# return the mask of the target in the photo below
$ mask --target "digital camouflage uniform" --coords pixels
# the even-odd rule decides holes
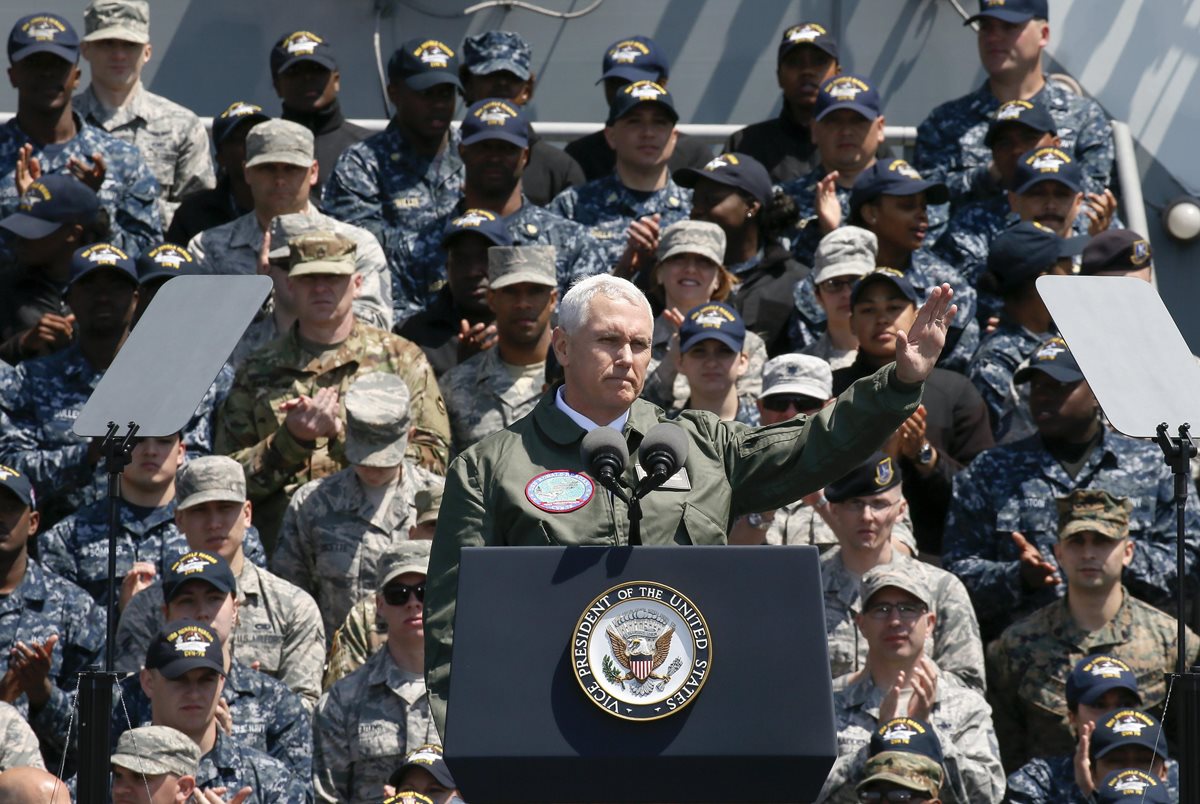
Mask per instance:
[[[664,361],[668,352],[671,338],[677,331],[663,316],[657,316],[652,337],[651,360],[648,365],[642,397],[666,409],[682,409],[691,395],[687,377],[678,372],[677,366],[672,371]],[[747,330],[742,348],[748,359],[746,370],[736,383],[738,396],[756,400],[762,389],[762,369],[768,358],[767,346],[761,337],[753,332]]]
[[[1020,365],[1033,354],[1049,335],[1038,335],[1003,317],[995,330],[984,337],[967,367],[966,375],[981,395],[987,407],[994,437],[998,444],[1010,443],[1029,437],[1037,432],[1028,406],[1029,384],[1014,385],[1013,376]]]
[[[19,711],[10,704],[0,701],[0,772],[17,767],[32,767],[45,769],[37,737]]]
[[[364,278],[353,304],[355,315],[367,324],[389,330],[392,324],[392,300],[386,260],[377,240],[365,229],[347,224],[319,212],[310,204],[301,215],[308,219],[312,231],[327,231],[351,241],[356,245],[355,260],[356,273]],[[186,247],[195,258],[196,273],[211,274],[256,275],[264,235],[255,213],[250,212],[227,224],[206,230],[192,238]],[[272,253],[280,245],[272,244]]]
[[[312,735],[310,715],[298,696],[281,682],[234,659],[230,664],[221,697],[228,703],[232,725],[231,736],[242,744],[263,752],[282,762],[304,781],[311,775]],[[151,702],[141,687],[139,673],[122,679],[114,704],[111,722],[111,739],[114,745],[121,734],[129,729],[152,724]]]
[[[913,165],[928,181],[940,181],[947,184],[954,205],[993,193],[996,189],[988,174],[991,151],[983,142],[989,126],[1001,102],[993,95],[986,82],[979,89],[935,108],[918,129]],[[1052,116],[1063,149],[1080,161],[1085,175],[1085,192],[1101,192],[1109,186],[1115,151],[1109,122],[1100,106],[1093,100],[1075,94],[1052,81],[1046,81],[1044,87],[1028,100],[1042,105]]]
[[[590,237],[585,227],[533,204],[523,197],[521,209],[503,219],[513,240],[512,246],[551,245],[556,248],[556,265],[560,299],[575,281],[596,274],[609,272],[611,268],[598,244]],[[466,212],[466,205],[461,201],[450,213],[431,222],[418,232],[410,245],[388,254],[393,276],[393,300],[399,321],[419,311],[429,304],[446,281],[446,255],[440,244],[448,221]]]
[[[1058,538],[1058,517],[1054,500],[1078,488],[1100,488],[1117,497],[1130,497],[1134,506],[1130,519],[1130,535],[1136,546],[1131,565],[1125,569],[1124,584],[1134,595],[1153,604],[1166,604],[1176,596],[1176,548],[1173,478],[1157,446],[1103,429],[1098,442],[1073,480],[1044,446],[1039,435],[984,451],[953,479],[953,493],[944,531],[943,566],[960,577],[970,594],[985,638],[990,638],[1016,619],[1064,595],[1064,585],[1035,592],[1025,589],[1020,577],[1018,552],[1010,533],[1019,532],[1040,550],[1043,560],[1055,565],[1053,547]],[[1200,518],[1193,498],[1186,510],[1185,569],[1189,576],[1195,571]]]
[[[457,454],[487,436],[503,429],[530,412],[542,394],[544,374],[544,362],[535,366],[524,366],[519,368],[532,370],[517,381],[501,359],[498,347],[480,352],[448,371],[439,381],[452,428],[454,449]],[[530,372],[536,374],[540,365],[540,376],[529,377]]]
[[[38,160],[43,175],[69,172],[68,163],[72,156],[90,165],[93,153],[100,153],[106,162],[106,171],[98,196],[101,204],[109,213],[111,230],[108,240],[132,258],[161,241],[163,226],[158,207],[159,185],[137,149],[98,128],[84,124],[77,114],[74,118],[78,131],[72,139],[49,150],[31,140],[20,128],[16,116],[0,126],[0,219],[17,212],[19,201],[14,178],[19,148],[28,142],[34,145],[32,156]],[[4,257],[11,260],[12,256],[6,246]]]
[[[547,206],[551,212],[583,225],[602,250],[606,264],[611,267],[618,261],[626,246],[627,240],[626,232],[632,221],[656,214],[661,214],[660,228],[664,230],[671,224],[688,218],[691,208],[692,190],[680,187],[669,176],[665,185],[645,198],[641,198],[622,183],[616,172],[606,177],[564,190]]]
[[[80,586],[101,606],[107,602],[109,520],[109,500],[101,499],[87,505],[38,536],[39,559],[45,567]],[[160,576],[169,564],[190,549],[185,536],[174,525],[175,500],[154,510],[145,519],[138,519],[123,499],[119,506],[120,528],[117,539],[117,589],[119,594],[121,581],[136,561],[152,563]],[[266,567],[266,557],[256,529],[252,527],[246,530],[243,547],[246,559],[261,567]]]
[[[1164,674],[1173,672],[1176,666],[1177,620],[1127,594],[1113,619],[1097,631],[1086,632],[1075,624],[1065,599],[1050,604],[1008,627],[987,649],[987,667],[997,735],[1002,746],[1005,767],[1013,770],[1029,759],[1073,752],[1075,740],[1067,719],[1066,681],[1075,665],[1085,657],[1101,653],[1124,661],[1136,675],[1143,709],[1153,709],[1161,705],[1167,694]],[[1188,666],[1192,666],[1200,652],[1200,639],[1188,629]]]
[[[780,507],[776,510],[766,537],[766,544],[805,545],[816,546],[823,554],[838,544],[836,535],[814,507],[806,504],[801,500]],[[916,544],[912,531],[911,517],[907,508],[894,524],[892,538],[899,541],[915,552]]]
[[[331,639],[356,601],[375,594],[378,559],[398,543],[408,540],[409,529],[416,521],[415,497],[418,490],[440,484],[443,479],[405,459],[394,488],[384,507],[376,508],[366,495],[353,467],[305,484],[294,493],[285,514],[278,548],[272,557],[271,566],[276,574],[312,594],[320,609],[326,636]]]
[[[810,266],[814,264],[816,249],[823,236],[817,216],[816,205],[816,186],[829,172],[819,164],[804,175],[777,185],[776,189],[791,197],[795,202],[799,216],[797,227],[791,234],[791,248],[793,256],[800,262]],[[841,209],[841,220],[845,222],[849,220],[851,189],[835,183],[835,193]]]
[[[1009,775],[1007,782],[1006,802],[1010,804],[1092,804],[1092,799],[1084,796],[1076,785],[1074,773],[1074,753],[1065,755],[1032,759],[1018,770]],[[1172,801],[1179,801],[1179,774],[1178,763],[1172,759],[1166,759],[1168,798]]]
[[[425,744],[441,744],[430,713],[430,704],[423,676],[401,670],[387,650],[379,650],[362,667],[334,684],[319,702],[314,717],[313,781],[317,801],[335,804],[375,804],[381,797],[380,791],[411,750]]]
[[[49,673],[51,696],[40,710],[31,713],[27,698],[23,693],[14,704],[31,725],[40,742],[46,766],[58,769],[62,760],[80,672],[97,661],[104,646],[106,618],[104,611],[96,607],[82,589],[47,571],[34,558],[29,558],[24,578],[14,591],[0,599],[0,676],[7,672],[11,648],[18,642],[43,644],[53,634],[60,638],[53,651]]]
[[[465,170],[458,151],[461,138],[456,129],[451,129],[444,149],[433,158],[417,154],[393,123],[387,129],[350,146],[339,157],[323,190],[321,206],[325,213],[344,222],[363,228],[375,236],[387,255],[395,253],[403,246],[410,245],[415,234],[424,226],[449,214],[461,197]]]
[[[91,86],[73,98],[73,108],[86,122],[137,148],[159,185],[159,209],[164,229],[168,226],[180,202],[186,195],[215,187],[215,178],[208,136],[202,123],[194,112],[164,97],[151,93],[139,82],[123,106],[112,110],[106,109],[96,96]]]
[[[938,673],[935,701],[927,721],[935,730],[941,745],[946,779],[941,788],[941,801],[947,804],[998,804],[1003,798],[1005,782],[989,706],[981,693],[964,685],[952,674]],[[818,801],[853,802],[853,786],[862,778],[872,733],[879,727],[880,708],[886,691],[875,686],[869,674],[863,673],[861,677],[844,676],[834,682],[834,716],[837,733],[837,757]]]
[[[248,497],[255,503],[254,520],[267,546],[274,545],[290,494],[306,482],[335,473],[345,467],[342,436],[318,439],[312,448],[297,441],[288,430],[279,404],[302,394],[313,395],[319,388],[336,387],[342,398],[355,378],[372,371],[386,371],[402,378],[410,391],[410,413],[415,429],[406,455],[438,474],[446,469],[450,436],[449,423],[433,372],[419,347],[391,333],[357,323],[343,344],[316,357],[305,350],[298,341],[298,326],[248,357],[239,369],[230,394],[218,413],[215,452],[232,455],[246,470]]]
[[[288,766],[266,754],[223,734],[218,727],[216,741],[213,749],[201,757],[195,779],[198,790],[225,786],[232,795],[246,785],[254,789],[244,804],[307,804],[312,800],[308,787]]]
[[[842,475],[867,458],[918,405],[920,389],[900,385],[891,366],[854,384],[834,403],[812,418],[800,417],[769,427],[754,428],[720,421],[711,413],[689,410],[674,420],[687,434],[691,448],[685,465],[691,488],[682,493],[648,495],[643,501],[642,541],[647,544],[722,544],[735,517],[772,508],[800,498]],[[559,385],[545,394],[530,415],[458,456],[449,472],[431,555],[425,601],[426,669],[434,715],[443,724],[449,683],[460,552],[463,547],[490,545],[609,545],[625,543],[629,525],[627,508],[598,493],[578,509],[548,516],[531,502],[525,487],[541,473],[553,470],[577,473],[585,469],[578,449],[585,431],[556,406]],[[649,428],[666,418],[662,409],[640,399],[634,401],[622,431],[634,452]],[[633,460],[620,479],[626,486],[637,482]]]
[[[984,673],[984,652],[975,615],[968,595],[961,582],[949,572],[903,555],[893,548],[892,559],[886,566],[921,576],[932,594],[931,612],[937,615],[936,626],[926,645],[926,653],[946,673],[952,674],[966,686],[981,692],[986,689]],[[862,613],[861,578],[848,570],[842,560],[840,548],[835,548],[821,556],[821,571],[824,599],[825,623],[832,674],[834,678],[862,669],[867,657],[867,644],[853,618]]]
[[[321,676],[325,657],[325,638],[320,612],[309,594],[290,583],[246,561],[237,580],[238,622],[231,637],[233,657],[247,665],[259,662],[259,670],[278,679],[301,697],[305,706],[311,708],[319,696]],[[133,672],[142,668],[150,643],[164,626],[162,582],[156,582],[133,598],[123,612],[117,630],[114,663],[118,671]]]
[[[344,621],[334,634],[329,653],[323,684],[325,689],[365,664],[366,660],[383,646],[387,639],[387,626],[377,615],[377,602],[374,594],[362,598],[352,606]]]
[[[48,356],[26,360],[16,367],[0,366],[0,460],[28,475],[38,494],[43,528],[104,495],[106,476],[102,459],[94,466],[87,466],[88,440],[75,435],[72,428],[84,405],[100,381],[103,372],[91,366],[76,343]],[[208,454],[213,447],[212,411],[229,386],[231,375],[223,371],[206,393],[184,431],[184,439],[190,455]]]

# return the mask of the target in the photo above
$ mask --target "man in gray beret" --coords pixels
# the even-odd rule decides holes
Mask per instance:
[[[804,354],[813,355],[828,361],[834,370],[851,365],[857,356],[858,339],[850,329],[850,296],[852,287],[857,280],[875,270],[878,239],[874,233],[856,226],[843,226],[822,238],[816,250],[814,272],[796,285],[795,302],[803,320],[816,322],[824,319],[825,329],[817,339],[802,350]]]
[[[417,524],[416,498],[420,491],[443,481],[405,456],[412,421],[409,410],[409,393],[405,382],[395,375],[377,372],[362,376],[351,385],[345,397],[345,454],[350,466],[330,476],[306,483],[295,492],[285,514],[278,547],[270,560],[274,572],[309,592],[318,601],[328,638],[341,625],[354,603],[374,592],[379,558],[409,538],[409,530]]]
[[[120,736],[115,753],[110,758],[112,769],[112,797],[115,804],[144,801],[143,794],[149,794],[149,803],[189,801],[195,787],[195,779],[201,754],[199,746],[188,736],[172,727],[149,725],[127,731]]]
[[[496,347],[478,353],[444,374],[439,382],[451,424],[454,451],[458,453],[492,433],[500,431],[532,410],[543,390],[546,357],[550,346],[550,320],[558,301],[554,246],[495,247],[488,249],[488,280],[487,303],[494,315],[497,334]]]

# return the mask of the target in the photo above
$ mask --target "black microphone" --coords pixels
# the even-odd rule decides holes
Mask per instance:
[[[582,461],[601,484],[611,490],[617,486],[617,479],[625,470],[629,457],[628,448],[622,434],[610,427],[597,427],[585,435],[582,441],[580,453]]]
[[[649,429],[639,448],[640,464],[647,474],[647,491],[661,485],[677,471],[686,461],[689,450],[689,439],[684,429],[674,423],[662,422]]]

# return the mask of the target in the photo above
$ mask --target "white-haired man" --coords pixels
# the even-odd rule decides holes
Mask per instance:
[[[443,728],[448,690],[459,559],[463,546],[557,544],[618,545],[627,543],[625,507],[607,505],[607,495],[596,491],[579,454],[584,434],[604,425],[621,432],[633,454],[648,430],[668,417],[663,410],[640,398],[652,345],[653,318],[649,304],[633,283],[603,274],[581,280],[563,298],[551,345],[564,373],[564,382],[546,391],[531,414],[464,451],[450,468],[431,559],[426,614],[426,671],[434,717]],[[683,494],[651,495],[643,499],[642,543],[724,544],[730,518],[787,504],[843,475],[872,454],[917,407],[922,387],[944,345],[946,328],[954,315],[948,285],[934,290],[908,335],[898,335],[897,362],[856,383],[823,412],[764,430],[726,421],[704,411],[686,411],[674,420],[693,443],[685,465],[689,488]],[[633,461],[619,480],[627,489],[637,482]]]

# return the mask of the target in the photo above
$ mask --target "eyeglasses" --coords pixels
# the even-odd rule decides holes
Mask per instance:
[[[778,394],[759,398],[763,407],[773,412],[785,412],[790,408],[802,413],[816,410],[821,407],[822,401],[814,398],[801,395]]]
[[[822,290],[828,293],[835,293],[852,288],[854,284],[859,280],[855,277],[840,277],[822,281],[819,286]]]
[[[415,595],[418,602],[423,603],[425,591],[425,584],[421,583],[413,586],[402,584],[390,584],[384,588],[383,593],[384,600],[388,605],[399,606],[406,604],[408,602],[410,595]]]
[[[884,792],[878,791],[862,791],[858,793],[858,801],[864,804],[876,804],[880,802],[921,802],[929,800],[927,796],[911,790],[895,789]]]
[[[927,612],[927,607],[920,604],[901,603],[897,604],[887,603],[879,603],[866,608],[865,613],[869,618],[880,621],[889,621],[894,612],[902,622],[913,622]]]

